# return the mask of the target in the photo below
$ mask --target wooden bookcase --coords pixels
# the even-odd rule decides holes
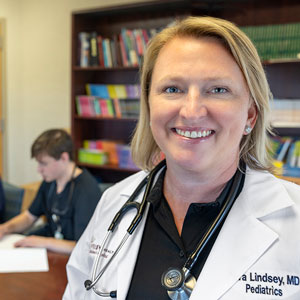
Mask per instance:
[[[73,12],[72,17],[72,66],[71,71],[72,75],[71,90],[71,128],[76,150],[76,158],[78,149],[82,147],[82,140],[87,139],[102,139],[121,140],[128,144],[136,124],[136,120],[130,119],[118,119],[94,117],[84,117],[76,115],[75,97],[86,93],[84,86],[88,83],[119,84],[134,84],[139,82],[138,68],[132,67],[105,68],[97,67],[82,68],[78,66],[78,34],[83,31],[90,32],[94,31],[106,37],[111,37],[115,34],[119,34],[122,28],[132,29],[141,28],[148,29],[162,27],[179,18],[190,15],[208,15],[227,19],[241,26],[300,22],[300,2],[295,0],[281,1],[252,0],[244,1],[233,0],[229,1],[191,1],[162,0],[150,2],[105,8],[93,10]],[[287,61],[283,60],[275,63],[265,63],[265,67],[272,91],[276,98],[300,98],[299,80],[300,76],[300,64],[298,60]],[[126,177],[135,171],[123,169],[114,166],[97,166],[84,164],[77,162],[79,166],[87,167],[94,175],[98,176],[105,182],[116,182]],[[300,136],[300,128],[277,128],[278,135],[287,135]]]

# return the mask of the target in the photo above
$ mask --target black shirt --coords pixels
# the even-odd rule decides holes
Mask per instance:
[[[141,243],[140,249],[128,294],[126,300],[134,300],[138,299],[149,300],[157,299],[162,300],[169,300],[166,290],[161,284],[161,277],[164,272],[171,267],[177,267],[181,269],[185,263],[189,255],[194,251],[200,240],[219,213],[225,200],[232,183],[232,178],[227,184],[218,198],[215,202],[205,203],[194,203],[190,205],[185,218],[182,230],[181,236],[179,236],[173,217],[171,210],[163,194],[163,185],[165,170],[160,175],[147,200],[150,202],[150,206]],[[209,241],[200,255],[191,272],[197,279],[221,228],[222,223]],[[242,181],[238,194],[239,194],[243,185]]]
[[[47,219],[47,224],[39,230],[30,232],[32,234],[53,237],[55,232],[57,229],[57,225],[52,218],[53,210],[62,212],[67,208],[66,213],[61,216],[59,224],[62,228],[62,233],[65,240],[78,240],[86,227],[96,207],[101,196],[101,192],[97,182],[93,176],[84,168],[82,173],[73,179],[74,183],[74,190],[70,192],[71,185],[71,181],[68,182],[62,192],[58,194],[56,192],[56,181],[50,182],[50,183],[43,181],[33,202],[29,208],[29,212],[35,216],[45,215]],[[71,196],[71,203],[68,208],[68,200]]]

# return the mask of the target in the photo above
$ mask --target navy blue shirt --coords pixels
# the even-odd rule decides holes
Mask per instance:
[[[56,192],[56,181],[50,182],[50,183],[43,181],[33,202],[29,208],[29,212],[35,216],[38,217],[45,215],[47,219],[47,224],[42,228],[29,234],[53,237],[58,225],[52,220],[52,214],[57,211],[62,213],[66,211],[60,218],[60,224],[62,228],[62,232],[64,239],[77,241],[83,232],[92,216],[101,196],[101,192],[95,178],[84,168],[82,173],[73,179],[74,183],[74,188],[73,193],[71,187],[72,183],[69,181],[62,192],[58,194]],[[69,206],[68,204],[70,197],[71,199]]]

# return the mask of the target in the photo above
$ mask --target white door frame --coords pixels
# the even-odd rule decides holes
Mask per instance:
[[[8,166],[7,159],[6,151],[7,147],[6,124],[6,71],[6,35],[5,37],[6,31],[6,23],[4,18],[0,18],[0,49],[1,53],[0,58],[0,112],[0,148],[1,146],[0,153],[0,174],[3,180],[7,179],[7,174]]]

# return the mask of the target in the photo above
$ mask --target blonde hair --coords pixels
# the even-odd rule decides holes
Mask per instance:
[[[269,122],[269,102],[272,97],[262,64],[258,55],[256,49],[250,40],[239,28],[229,21],[211,17],[189,17],[172,26],[164,29],[149,42],[141,71],[141,100],[140,117],[131,144],[132,156],[135,163],[143,169],[148,170],[152,169],[161,151],[155,141],[153,137],[149,123],[150,121],[150,113],[148,100],[153,70],[160,51],[169,41],[177,37],[191,37],[195,38],[210,37],[215,37],[226,47],[233,57],[241,70],[249,89],[250,95],[257,108],[258,115],[256,123],[250,134],[243,136],[240,145],[240,158],[251,168],[259,170],[271,170],[271,160],[267,151],[268,143],[268,132],[271,133],[271,128]]]

